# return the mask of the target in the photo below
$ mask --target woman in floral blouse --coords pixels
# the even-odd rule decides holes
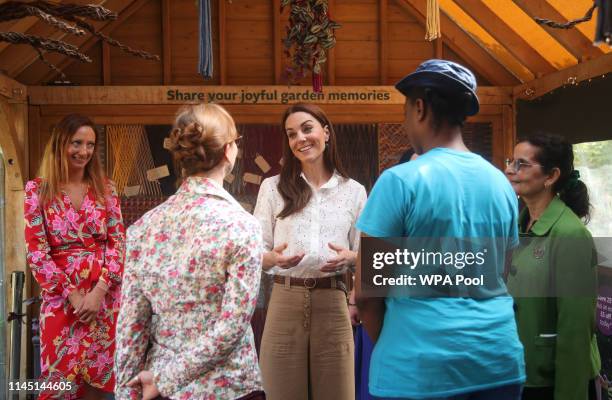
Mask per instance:
[[[105,179],[96,152],[96,135],[93,122],[88,117],[72,114],[64,118],[54,130],[45,150],[38,178],[27,183],[25,198],[25,236],[27,247],[27,260],[35,278],[42,290],[43,301],[40,312],[41,330],[41,356],[42,378],[50,381],[69,380],[75,383],[76,390],[71,393],[42,393],[39,399],[55,398],[68,399],[78,398],[99,399],[107,392],[113,392],[114,381],[112,364],[115,344],[115,327],[119,304],[121,278],[123,266],[124,232],[118,198],[111,182]]]
[[[262,249],[261,228],[257,220],[244,210],[223,187],[223,179],[233,168],[238,151],[236,142],[239,138],[232,117],[221,107],[213,103],[183,108],[179,113],[169,139],[171,152],[184,179],[176,194],[161,205],[146,214],[128,230],[126,265],[121,308],[118,321],[116,364],[117,383],[116,399],[152,399],[158,396],[174,399],[264,399],[250,320],[256,304],[261,269]]]

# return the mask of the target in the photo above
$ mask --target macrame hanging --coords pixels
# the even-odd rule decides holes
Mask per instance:
[[[212,37],[211,12],[211,7],[210,0],[199,0],[199,55],[198,72],[206,79],[212,79],[213,75],[213,60]]]
[[[426,32],[425,39],[428,41],[432,41],[436,39],[441,37],[440,21],[440,17],[439,0],[427,0]]]
[[[150,60],[160,60],[159,56],[140,50],[134,49],[110,37],[98,30],[86,20],[101,21],[117,20],[118,14],[99,5],[85,5],[62,3],[55,1],[36,0],[27,2],[10,1],[4,2],[0,1],[0,23],[13,20],[17,20],[34,16],[54,28],[72,35],[80,36],[90,33],[105,42],[120,49],[125,52],[138,57]],[[45,53],[52,52],[63,54],[83,62],[92,62],[91,58],[80,52],[79,48],[65,41],[42,37],[27,33],[15,32],[0,32],[0,42],[7,42],[13,44],[25,44],[34,48],[39,56],[40,60],[64,79],[66,78],[63,72],[45,58]]]
[[[558,29],[569,29],[573,28],[578,24],[586,22],[591,20],[596,8],[599,8],[595,33],[594,36],[594,44],[597,45],[602,43],[606,43],[612,46],[612,0],[594,0],[593,4],[587,11],[583,17],[563,23],[558,22],[547,19],[537,17],[533,19],[539,24]]]

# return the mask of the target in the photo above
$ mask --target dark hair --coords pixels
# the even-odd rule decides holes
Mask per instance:
[[[425,104],[427,110],[432,112],[433,129],[437,131],[445,122],[452,127],[458,126],[463,128],[472,100],[473,94],[467,91],[463,92],[455,92],[443,91],[437,88],[415,86],[410,88],[406,92],[406,97],[410,99],[413,104],[420,98]]]
[[[411,160],[412,156],[415,154],[415,150],[411,147],[410,147],[403,153],[399,160],[397,164],[402,164],[407,162]]]
[[[578,216],[588,222],[590,215],[590,207],[588,190],[584,182],[579,179],[574,172],[574,157],[572,145],[564,137],[553,134],[540,132],[519,141],[520,142],[526,142],[538,148],[534,159],[541,165],[543,172],[550,173],[554,167],[560,169],[560,176],[553,186],[553,190],[558,193],[562,201]]]
[[[281,125],[281,130],[283,138],[283,163],[281,168],[280,179],[278,186],[279,191],[284,201],[284,209],[279,213],[278,218],[283,218],[300,211],[307,205],[312,195],[312,191],[306,181],[300,177],[302,171],[300,162],[295,156],[289,146],[288,137],[285,132],[285,125],[286,121],[290,115],[299,112],[304,112],[313,116],[323,127],[327,126],[329,133],[329,140],[323,155],[324,164],[326,169],[332,173],[335,171],[344,178],[348,178],[348,174],[345,171],[341,163],[337,148],[335,131],[332,124],[322,109],[316,105],[303,103],[298,103],[287,108],[282,118]]]

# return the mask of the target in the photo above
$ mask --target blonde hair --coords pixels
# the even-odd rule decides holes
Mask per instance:
[[[96,144],[93,152],[92,157],[85,167],[84,178],[94,190],[95,195],[98,200],[103,200],[103,197],[106,193],[104,182],[105,182],[105,175],[97,154],[98,138],[94,123],[88,117],[78,114],[71,114],[64,117],[54,128],[51,137],[46,145],[42,161],[39,168],[38,175],[42,180],[41,186],[39,192],[39,197],[44,205],[48,203],[53,199],[61,196],[61,185],[68,182],[69,178],[69,168],[67,152],[67,148],[70,141],[73,136],[81,127],[86,126],[90,127],[96,135]]]
[[[216,104],[201,104],[182,107],[177,114],[174,125],[169,137],[169,144],[168,149],[172,153],[177,171],[182,178],[213,169],[221,162],[225,153],[225,145],[236,139],[238,135],[234,120],[224,108]]]

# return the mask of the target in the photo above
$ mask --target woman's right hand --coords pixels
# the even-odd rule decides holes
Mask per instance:
[[[74,290],[68,295],[68,299],[70,303],[73,308],[75,313],[79,308],[83,301],[84,297],[78,290]]]
[[[355,291],[354,289],[350,291],[348,302],[349,314],[352,326],[357,326],[361,324],[361,321],[359,317],[359,312],[355,302]]]
[[[272,249],[271,251],[264,253],[262,266],[266,270],[275,266],[285,269],[291,268],[299,264],[305,255],[305,253],[298,253],[294,255],[290,256],[285,256],[281,253],[288,247],[288,243],[284,243]]]

